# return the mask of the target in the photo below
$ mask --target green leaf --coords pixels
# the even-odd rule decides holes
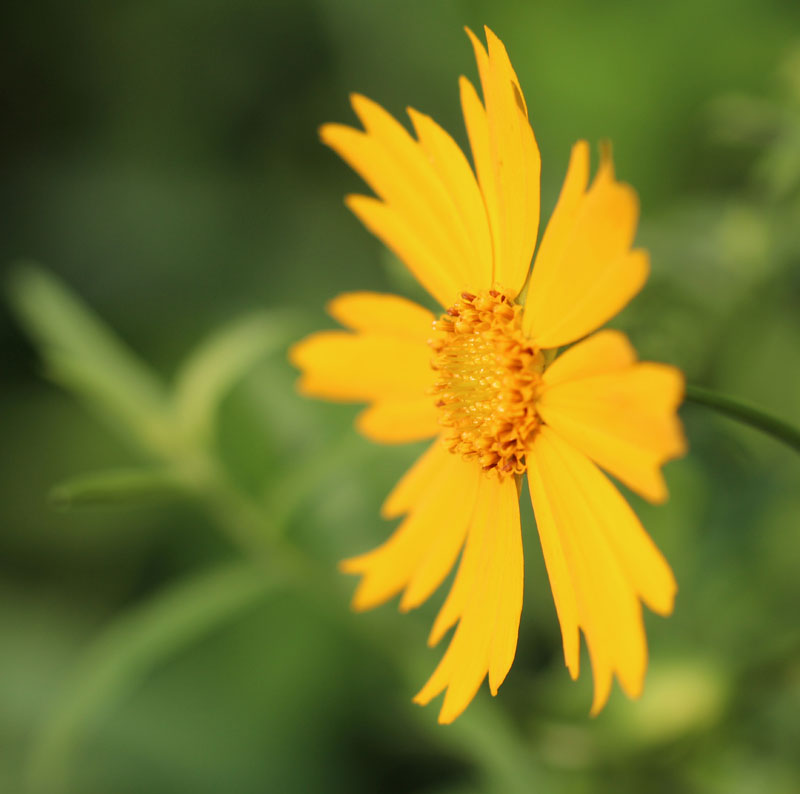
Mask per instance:
[[[235,563],[217,568],[170,587],[116,620],[89,648],[73,673],[62,698],[36,738],[29,761],[28,770],[30,789],[34,794],[55,794],[68,789],[68,777],[70,765],[83,737],[101,723],[104,716],[135,689],[154,668],[176,653],[255,603],[281,583],[280,579],[248,563]]]
[[[288,315],[274,313],[260,312],[239,319],[211,334],[189,357],[177,374],[174,391],[175,412],[183,430],[189,438],[207,440],[212,432],[216,410],[227,393],[258,361],[287,342],[291,335]]]
[[[13,271],[8,282],[8,291],[11,304],[23,326],[40,349],[48,373],[62,385],[83,398],[130,434],[142,446],[160,453],[173,444],[169,407],[164,387],[154,373],[127,348],[104,323],[54,276],[33,264],[22,264]]]
[[[192,485],[175,470],[164,468],[127,468],[80,475],[54,487],[50,494],[50,500],[58,508],[67,509],[91,506],[155,503],[185,496]]]

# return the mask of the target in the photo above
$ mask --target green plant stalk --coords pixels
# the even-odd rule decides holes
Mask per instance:
[[[686,385],[685,401],[706,406],[726,416],[755,428],[782,442],[796,451],[800,453],[800,430],[785,421],[775,417],[754,406],[742,401],[700,386]]]

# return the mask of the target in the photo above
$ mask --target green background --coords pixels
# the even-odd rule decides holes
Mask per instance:
[[[377,516],[381,500],[422,447],[379,448],[359,438],[350,426],[357,408],[301,400],[284,353],[289,341],[330,323],[323,304],[341,290],[372,289],[418,296],[417,288],[342,205],[360,181],[316,140],[323,121],[353,122],[347,92],[360,91],[400,115],[408,104],[432,115],[463,143],[456,77],[477,75],[463,25],[489,24],[504,41],[519,75],[542,153],[544,216],[554,203],[574,139],[613,140],[619,177],[635,185],[643,201],[639,242],[651,249],[653,274],[646,289],[614,323],[628,332],[643,356],[680,365],[690,380],[752,401],[796,424],[800,421],[800,5],[786,0],[483,2],[263,0],[5,3],[0,14],[0,261],[17,318],[5,307],[0,322],[3,361],[0,568],[0,792],[242,792],[795,792],[800,790],[799,469],[797,456],[775,442],[690,404],[682,410],[692,451],[666,468],[672,499],[659,509],[631,500],[675,570],[681,590],[672,619],[648,617],[651,663],[644,698],[630,703],[617,688],[605,712],[591,720],[588,658],[579,683],[569,681],[531,510],[522,500],[527,585],[517,660],[497,699],[483,692],[455,726],[436,726],[437,704],[422,710],[409,702],[442,653],[423,644],[441,593],[415,615],[398,616],[392,604],[359,616],[346,608],[352,582],[334,572],[337,559],[377,545],[391,529]],[[206,459],[146,435],[160,420],[143,383],[176,381],[200,450],[218,467],[207,481]],[[152,368],[144,376],[37,271],[16,269],[18,260],[37,260],[85,302]],[[244,315],[250,318],[204,348],[191,380],[183,362],[200,341]],[[265,535],[253,567],[240,562],[242,531]],[[56,484],[109,469],[116,479],[66,484],[56,504],[47,497]],[[226,376],[219,361],[239,357],[242,366]],[[181,472],[179,487],[164,475],[164,461]],[[18,319],[44,347],[45,364]]]

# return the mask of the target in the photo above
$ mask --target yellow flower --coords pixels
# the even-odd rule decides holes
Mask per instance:
[[[416,608],[438,588],[461,555],[452,587],[435,621],[429,641],[435,645],[454,624],[456,628],[440,664],[414,700],[424,705],[446,689],[439,722],[451,722],[468,706],[487,674],[492,695],[505,679],[515,655],[523,595],[523,552],[518,507],[523,473],[527,475],[539,535],[562,634],[566,665],[573,679],[579,674],[579,631],[583,631],[594,673],[593,714],[607,702],[614,674],[629,697],[640,695],[648,661],[641,602],[662,616],[671,613],[676,586],[672,571],[620,493],[598,466],[653,503],[668,497],[660,466],[686,450],[676,411],[684,391],[681,372],[666,365],[639,362],[624,333],[607,330],[588,335],[621,310],[642,287],[650,270],[647,252],[631,248],[639,215],[635,190],[616,180],[609,151],[603,152],[597,173],[589,186],[589,147],[584,140],[574,145],[561,193],[530,270],[538,230],[540,157],[519,83],[502,42],[487,28],[487,48],[469,31],[479,69],[483,102],[468,79],[460,77],[460,98],[476,173],[453,139],[429,117],[409,108],[416,139],[380,106],[357,94],[351,101],[365,131],[336,124],[323,125],[320,137],[365,179],[378,198],[354,195],[345,200],[364,225],[387,245],[446,310],[438,319],[426,309],[401,297],[371,293],[347,293],[331,301],[330,314],[351,331],[318,332],[293,347],[291,359],[302,372],[300,391],[317,397],[371,403],[356,421],[363,435],[380,442],[395,443],[438,437],[396,486],[381,509],[384,519],[406,516],[394,534],[379,548],[341,563],[343,571],[361,575],[353,607],[368,610],[402,592],[400,610]],[[557,347],[575,344],[555,358]]]

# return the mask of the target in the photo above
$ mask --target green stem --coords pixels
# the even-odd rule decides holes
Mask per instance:
[[[758,429],[768,434],[792,448],[800,453],[800,430],[786,422],[771,415],[756,407],[744,402],[699,386],[687,385],[685,397],[685,401],[710,407],[722,414]]]

